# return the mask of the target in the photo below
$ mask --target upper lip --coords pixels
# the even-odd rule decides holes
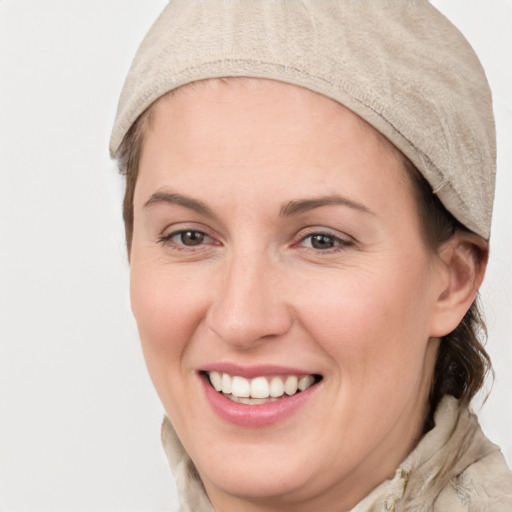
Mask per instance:
[[[201,367],[199,371],[206,372],[210,372],[215,371],[221,373],[226,373],[232,376],[239,376],[249,379],[261,376],[282,375],[280,376],[295,375],[299,376],[306,375],[314,375],[319,373],[299,368],[277,365],[259,365],[247,366],[226,362],[215,363],[207,364]]]

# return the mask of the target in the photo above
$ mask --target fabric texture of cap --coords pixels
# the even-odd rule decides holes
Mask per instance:
[[[145,37],[134,59],[121,94],[110,143],[110,154],[115,157],[125,135],[141,113],[162,95],[187,83],[208,78],[242,76],[273,79],[308,88],[342,103],[382,133],[415,164],[447,209],[466,227],[485,238],[489,238],[495,185],[496,147],[491,92],[483,69],[474,51],[459,31],[426,0],[171,0]]]

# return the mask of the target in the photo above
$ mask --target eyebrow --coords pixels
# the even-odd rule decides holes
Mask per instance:
[[[285,217],[295,216],[308,211],[325,206],[332,205],[340,205],[349,207],[361,212],[375,215],[372,211],[364,205],[360,203],[345,197],[336,195],[322,197],[289,201],[280,208],[280,216]],[[215,217],[213,211],[204,203],[195,199],[179,194],[159,191],[152,194],[150,198],[144,204],[144,209],[159,204],[173,204],[181,206],[194,211],[200,214],[211,218]]]
[[[331,205],[340,205],[348,207],[367,214],[375,215],[376,214],[364,205],[358,202],[342,196],[334,195],[308,199],[296,200],[291,201],[282,206],[280,210],[280,216],[285,216],[285,217],[297,215],[321,207]]]
[[[181,206],[194,211],[202,215],[209,217],[214,217],[212,210],[204,203],[195,199],[175,193],[170,193],[159,191],[152,194],[148,201],[144,205],[144,209],[159,204],[172,204]]]

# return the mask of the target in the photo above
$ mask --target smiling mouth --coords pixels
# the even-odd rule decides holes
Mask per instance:
[[[269,403],[281,400],[305,391],[322,380],[321,376],[316,374],[306,375],[270,376],[259,376],[251,379],[247,379],[243,377],[215,371],[209,371],[204,373],[208,381],[215,390],[231,401],[248,405],[256,405]]]

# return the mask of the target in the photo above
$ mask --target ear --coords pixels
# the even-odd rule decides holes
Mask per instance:
[[[488,242],[479,236],[472,233],[460,231],[456,233],[450,240],[441,246],[439,253],[440,275],[436,292],[437,298],[434,308],[430,337],[439,337],[447,335],[457,327],[474,301],[484,277],[488,261],[489,247]]]

